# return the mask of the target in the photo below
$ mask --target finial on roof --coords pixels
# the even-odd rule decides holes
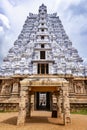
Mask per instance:
[[[45,10],[43,11],[47,12],[47,8],[42,2],[42,4],[39,8],[39,12],[41,12],[41,10]]]

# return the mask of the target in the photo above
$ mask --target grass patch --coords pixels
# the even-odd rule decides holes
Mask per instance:
[[[17,110],[13,111],[9,110],[0,110],[0,113],[4,113],[13,112],[19,112]]]
[[[76,111],[70,113],[72,114],[76,114],[87,115],[87,110],[80,110]]]
[[[0,113],[4,113],[6,111],[0,110]]]

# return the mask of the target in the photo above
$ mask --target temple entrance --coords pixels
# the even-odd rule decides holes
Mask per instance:
[[[51,103],[50,98],[50,92],[36,92],[36,109],[39,110],[50,110],[50,101]]]
[[[71,123],[70,112],[69,96],[68,89],[69,83],[64,78],[52,77],[48,76],[44,77],[41,76],[37,78],[38,77],[31,76],[31,77],[23,79],[24,80],[20,81],[21,87],[21,93],[19,107],[19,113],[17,121],[17,125],[24,125],[25,121],[26,118],[31,116],[31,99],[32,94],[35,94],[34,103],[36,111],[37,110],[51,110],[53,115],[55,110],[56,112],[56,116],[57,114],[59,119],[61,116],[63,120],[63,124]],[[57,106],[55,109],[55,102],[56,101]],[[61,104],[62,102],[62,106],[61,108]],[[54,99],[56,98],[57,100]]]

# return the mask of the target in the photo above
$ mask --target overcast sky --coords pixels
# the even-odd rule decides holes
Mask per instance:
[[[86,59],[87,57],[87,0],[0,0],[0,64],[2,63],[3,57],[5,57],[7,54],[9,49],[13,46],[14,42],[17,38],[20,33],[20,32],[25,21],[27,16],[29,15],[29,12],[34,13],[38,13],[38,9],[41,4],[43,3],[47,6],[48,12],[49,13],[53,13],[57,12],[57,14],[60,18],[64,27],[65,30],[73,44],[73,45],[78,51],[80,56],[84,59]]]

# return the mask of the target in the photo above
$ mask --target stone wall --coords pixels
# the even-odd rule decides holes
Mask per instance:
[[[0,103],[0,111],[18,111],[19,109],[19,103]]]
[[[0,80],[0,110],[8,111],[9,110],[18,110],[19,99],[20,95],[20,80],[19,78],[15,78],[13,79],[4,79]],[[87,103],[87,81],[85,80],[79,79],[81,80],[75,80],[72,78],[66,78],[69,82],[69,91],[70,105],[70,109],[71,111],[75,110],[74,111],[78,109],[78,110],[81,109],[86,109]],[[35,101],[34,97],[35,99],[34,93],[31,97],[32,110],[36,109],[35,108]],[[55,100],[57,99],[52,99]],[[51,106],[52,108],[52,105]]]
[[[87,110],[87,103],[70,103],[70,111],[72,112],[76,112],[80,110]]]

